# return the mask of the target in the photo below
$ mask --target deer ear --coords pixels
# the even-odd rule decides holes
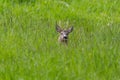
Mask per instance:
[[[73,27],[70,27],[68,30],[69,33],[73,31]]]
[[[57,32],[61,32],[62,30],[59,25],[56,24],[56,30]]]

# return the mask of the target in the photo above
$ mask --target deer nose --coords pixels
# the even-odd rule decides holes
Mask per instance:
[[[64,36],[64,39],[67,39],[67,36]]]

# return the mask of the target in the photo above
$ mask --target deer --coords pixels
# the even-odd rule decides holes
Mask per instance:
[[[58,25],[56,23],[56,31],[59,33],[58,42],[62,43],[67,45],[68,43],[68,38],[69,32],[70,34],[73,30],[73,27],[71,27],[67,29],[63,29]]]

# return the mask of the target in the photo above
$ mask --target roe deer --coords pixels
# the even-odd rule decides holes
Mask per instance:
[[[68,37],[69,33],[73,31],[73,27],[71,27],[67,29],[61,29],[59,25],[56,25],[56,31],[60,33],[58,40],[60,42],[66,44],[68,43]]]

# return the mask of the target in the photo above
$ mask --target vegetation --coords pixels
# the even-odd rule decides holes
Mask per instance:
[[[0,0],[0,80],[119,80],[120,78],[120,0],[62,0]],[[74,32],[70,33],[68,46],[59,45],[57,39],[59,34],[55,30],[55,26],[56,22],[64,28],[67,27],[74,26]]]

